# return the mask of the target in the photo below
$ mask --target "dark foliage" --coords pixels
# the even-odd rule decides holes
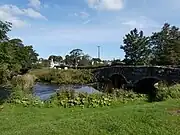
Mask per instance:
[[[7,22],[4,22],[0,21],[0,84],[5,83],[14,75],[19,74],[19,73],[24,74],[36,63],[38,54],[34,51],[32,46],[25,46],[22,41],[21,39],[9,39],[8,35],[7,34],[11,29],[11,23]]]

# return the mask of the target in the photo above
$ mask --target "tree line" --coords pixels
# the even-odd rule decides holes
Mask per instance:
[[[123,37],[123,45],[120,46],[120,50],[121,49],[125,52],[125,56],[123,60],[115,60],[111,62],[116,63],[118,62],[122,64],[123,63],[126,65],[180,65],[180,31],[178,27],[176,26],[172,26],[168,23],[165,23],[162,27],[159,32],[153,32],[151,36],[145,36],[143,31],[136,28],[133,29],[127,34]],[[82,50],[80,49],[75,49],[70,52],[70,55],[66,55],[65,59],[63,60],[68,64],[76,63],[78,62],[74,60],[78,60],[80,61],[79,65],[88,65],[88,61],[90,61],[90,57],[89,55],[83,55]],[[101,60],[97,58],[93,58],[91,61],[101,62]],[[59,57],[56,57],[55,60],[59,60]],[[79,59],[83,56],[83,61]],[[62,56],[60,59],[62,60]]]
[[[173,26],[169,25],[171,24],[165,23],[159,32],[153,32],[151,36],[145,36],[143,31],[138,31],[136,28],[132,30],[127,34],[125,36],[123,39],[123,45],[120,46],[120,49],[124,50],[125,54],[125,58],[124,58],[123,62],[128,65],[179,65],[180,63],[180,32],[179,28],[175,26]]]
[[[96,65],[100,64],[101,61],[103,61],[99,58],[93,58],[89,55],[84,53],[82,49],[74,49],[70,51],[69,54],[68,54],[63,58],[62,56],[52,55],[49,56],[48,61],[51,61],[53,59],[54,62],[58,62],[63,63],[67,65],[78,66],[88,66],[92,65],[92,63],[93,61],[95,66]],[[42,58],[41,60],[43,60]]]
[[[143,31],[136,28],[132,30],[123,37],[123,44],[119,47],[125,52],[125,56],[123,60],[114,60],[113,63],[123,63],[127,65],[180,65],[180,31],[178,27],[165,23],[162,27],[159,32],[153,32],[151,36],[145,36]],[[37,63],[39,60],[38,58],[39,54],[34,50],[32,45],[25,45],[21,39],[10,39],[7,34],[11,31],[12,25],[10,22],[4,22],[0,21],[0,77],[3,78],[2,75],[9,74],[6,72],[19,72],[23,69],[30,69],[36,67]],[[43,62],[42,66],[49,66],[49,61],[52,59],[57,62],[64,62],[65,64],[72,65],[85,66],[92,65],[92,62],[95,62],[95,65],[101,62],[103,60],[96,58],[92,58],[87,54],[83,53],[82,49],[73,49],[70,53],[63,58],[62,56],[51,55],[48,59],[41,59]]]

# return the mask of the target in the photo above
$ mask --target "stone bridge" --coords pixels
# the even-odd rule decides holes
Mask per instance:
[[[149,89],[155,86],[154,85],[154,84],[160,81],[164,81],[169,84],[175,83],[179,83],[180,81],[180,68],[167,67],[159,66],[127,66],[121,65],[119,66],[104,67],[102,68],[96,69],[93,71],[94,75],[94,78],[96,82],[103,83],[107,85],[107,87],[114,88],[123,88],[123,87],[127,88],[129,87],[134,89],[138,92],[141,92],[145,90],[145,89]]]

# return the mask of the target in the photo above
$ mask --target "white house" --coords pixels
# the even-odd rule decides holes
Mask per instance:
[[[66,65],[64,63],[60,62],[54,62],[53,58],[52,60],[51,58],[50,64],[50,68],[56,68],[56,66],[59,67],[62,65]],[[68,68],[69,67],[63,66],[66,71]],[[61,69],[61,68],[60,67],[60,69]]]

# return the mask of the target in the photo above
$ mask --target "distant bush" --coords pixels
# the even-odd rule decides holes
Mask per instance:
[[[43,69],[39,70],[35,70],[30,73],[33,74],[37,77],[39,81],[44,82],[59,84],[84,84],[91,83],[92,81],[92,75],[91,70],[79,69],[80,70],[74,69],[63,70],[55,69]]]

